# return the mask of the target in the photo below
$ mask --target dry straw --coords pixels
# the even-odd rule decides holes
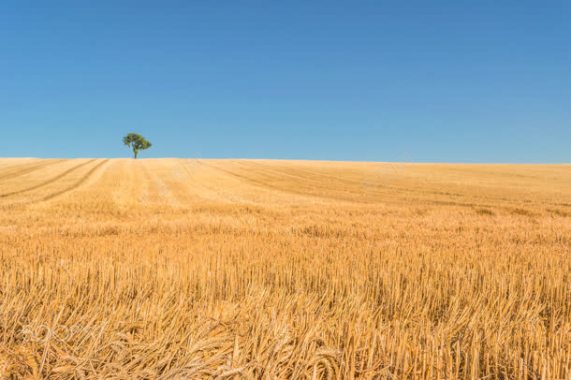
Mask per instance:
[[[0,378],[105,379],[284,379],[571,379],[571,171],[569,166],[409,165],[397,171],[394,164],[267,161],[160,160],[0,160]]]

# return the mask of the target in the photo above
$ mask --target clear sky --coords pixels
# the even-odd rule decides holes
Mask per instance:
[[[153,149],[142,153],[142,157],[221,157],[393,161],[504,162],[571,162],[571,1],[484,0],[472,1],[189,1],[98,0],[48,1],[4,0],[0,2],[0,156],[71,157],[127,157],[130,153],[120,140],[126,132],[138,131],[154,143]]]

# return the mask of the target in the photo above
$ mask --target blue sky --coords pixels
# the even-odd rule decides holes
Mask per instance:
[[[120,157],[130,155],[120,138],[129,131],[140,132],[155,144],[143,157],[221,157],[393,161],[512,162],[571,162],[571,2],[567,1],[302,1],[124,1],[120,0],[64,1],[5,0],[0,3],[0,156],[71,157]]]

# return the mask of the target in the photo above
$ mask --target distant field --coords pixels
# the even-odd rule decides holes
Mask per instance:
[[[344,163],[299,161],[159,159],[155,160],[91,159],[68,160],[0,159],[0,378],[37,378],[174,379],[179,378],[414,379],[571,379],[571,165],[491,165]]]

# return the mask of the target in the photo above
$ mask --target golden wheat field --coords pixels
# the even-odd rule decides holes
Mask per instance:
[[[0,378],[103,379],[571,379],[571,165],[482,165],[359,163],[299,161],[169,159],[79,159],[75,160],[1,159],[0,166]]]

